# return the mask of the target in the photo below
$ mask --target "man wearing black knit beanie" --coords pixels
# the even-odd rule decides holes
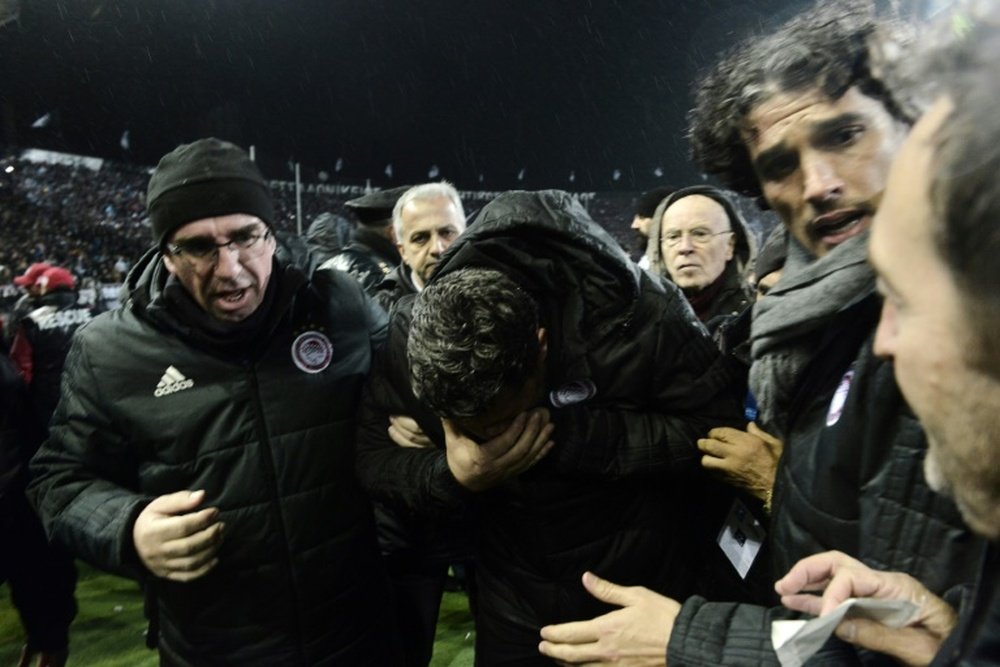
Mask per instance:
[[[385,338],[386,318],[350,276],[320,269],[310,277],[275,258],[274,209],[260,170],[240,147],[218,139],[201,139],[164,155],[149,181],[147,200],[154,245],[127,276],[122,308],[98,317],[78,331],[67,361],[61,400],[52,421],[51,437],[32,462],[34,478],[29,493],[51,539],[102,569],[140,580],[146,593],[151,626],[147,641],[158,646],[162,664],[314,665],[398,664],[398,653],[369,503],[352,477],[355,404],[374,349]]]

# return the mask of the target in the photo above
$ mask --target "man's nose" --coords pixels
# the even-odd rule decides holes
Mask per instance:
[[[802,167],[804,175],[804,198],[814,205],[820,206],[843,195],[844,191],[844,184],[838,173],[836,166],[828,155],[822,154],[814,154],[802,156]]]
[[[676,246],[678,252],[687,253],[694,252],[695,246],[692,235],[687,232],[682,232]]]
[[[215,259],[214,272],[216,276],[228,277],[237,275],[243,270],[240,261],[240,251],[232,246],[226,245],[218,248],[217,255]]]

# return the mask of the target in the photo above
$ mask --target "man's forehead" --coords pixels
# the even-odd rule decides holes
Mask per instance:
[[[890,172],[885,196],[875,216],[869,248],[869,260],[890,288],[897,277],[893,273],[900,270],[910,272],[923,264],[911,261],[916,253],[915,247],[932,255],[932,259],[939,260],[933,244],[934,208],[931,199],[931,191],[938,132],[947,119],[953,107],[948,99],[940,99],[917,123],[902,145]]]
[[[831,124],[839,121],[852,122],[862,119],[880,125],[894,120],[882,101],[865,94],[856,87],[848,88],[839,98],[832,98],[820,89],[816,88],[799,91],[787,91],[779,92],[755,105],[747,115],[744,123],[743,136],[749,150],[752,155],[780,145],[792,134],[792,130],[802,127],[807,136],[810,131],[821,132]]]
[[[408,215],[417,217],[426,215],[442,213],[448,211],[457,209],[454,203],[448,196],[442,195],[428,198],[413,199],[405,204],[401,212],[404,215]]]
[[[830,116],[837,113],[838,103],[844,99],[834,100],[817,88],[795,91],[778,91],[754,105],[744,118],[743,137],[749,149],[761,150],[777,142],[788,127],[797,121]]]
[[[240,231],[262,228],[266,226],[264,222],[255,216],[247,214],[232,214],[228,215],[201,219],[189,222],[179,227],[173,234],[173,239],[182,239],[200,236],[213,236],[229,234]]]
[[[464,218],[460,215],[456,206],[450,199],[442,197],[429,200],[415,200],[407,203],[404,207],[401,216],[405,233],[409,234],[418,229],[433,229],[448,226],[454,226],[460,228],[464,225]]]
[[[694,194],[682,198],[674,202],[665,210],[663,219],[664,225],[670,225],[675,226],[685,224],[695,225],[700,224],[717,223],[724,224],[728,223],[728,217],[724,208],[720,203],[708,196]]]

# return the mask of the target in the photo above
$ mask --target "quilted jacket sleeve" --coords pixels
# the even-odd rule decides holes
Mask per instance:
[[[438,511],[458,506],[467,499],[469,492],[462,488],[450,473],[443,448],[443,435],[439,419],[417,401],[410,392],[406,359],[406,333],[408,329],[408,309],[397,307],[392,318],[387,342],[374,359],[372,369],[362,394],[357,443],[356,470],[362,485],[375,499],[424,511]],[[405,448],[397,445],[388,437],[389,415],[407,415],[417,420],[421,427],[439,446],[428,448]]]
[[[65,546],[72,553],[104,571],[139,579],[146,572],[138,560],[132,540],[132,528],[139,513],[152,499],[130,490],[135,487],[136,467],[127,443],[110,422],[100,395],[100,388],[89,363],[86,337],[77,335],[68,357],[63,377],[62,398],[52,420],[49,438],[31,461],[32,480],[28,493],[50,539]]]
[[[667,664],[671,667],[715,667],[726,665],[781,667],[771,642],[771,625],[772,621],[798,618],[795,613],[782,607],[767,607],[749,604],[725,602],[710,602],[699,596],[693,596],[684,602],[674,625],[667,651]],[[810,667],[835,667],[857,665],[889,665],[893,663],[883,656],[857,651],[851,646],[832,637],[806,664]]]
[[[741,366],[730,357],[722,356],[675,289],[664,293],[652,286],[644,291],[635,319],[624,326],[620,338],[600,348],[592,367],[607,369],[608,376],[602,379],[606,396],[597,395],[594,401],[554,410],[557,446],[552,455],[561,471],[595,475],[614,478],[643,473],[681,473],[697,470],[700,457],[695,441],[717,426],[743,426],[740,401],[744,391]]]

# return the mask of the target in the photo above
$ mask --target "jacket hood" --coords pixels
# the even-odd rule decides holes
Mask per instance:
[[[157,247],[148,249],[133,266],[129,271],[122,286],[119,299],[123,305],[130,301],[140,310],[144,310],[161,294],[169,273],[162,261],[162,254]]]
[[[326,212],[316,217],[309,227],[306,233],[306,239],[308,243],[323,249],[333,254],[346,246],[350,240],[353,227],[347,219],[332,213]]]
[[[529,291],[553,291],[563,295],[572,283],[583,281],[608,290],[614,299],[620,300],[627,295],[631,301],[638,293],[640,271],[610,234],[593,220],[577,199],[565,191],[545,190],[536,192],[513,191],[502,194],[483,207],[468,228],[443,255],[435,276],[470,265],[501,269]]]
[[[558,340],[561,369],[580,377],[587,377],[585,351],[603,337],[618,335],[621,323],[631,320],[638,301],[642,272],[607,232],[592,220],[581,204],[568,193],[554,190],[536,192],[516,191],[504,193],[485,206],[470,226],[444,254],[429,284],[450,272],[470,267],[491,268],[503,272],[535,298],[552,347]]]
[[[667,208],[680,199],[693,195],[702,195],[719,203],[725,211],[735,238],[735,247],[733,259],[730,263],[735,262],[738,275],[744,277],[755,250],[755,244],[742,217],[724,192],[712,186],[704,185],[696,185],[678,190],[662,201],[656,209],[650,225],[646,254],[649,259],[649,270],[669,280],[670,278],[661,250],[662,219]]]

